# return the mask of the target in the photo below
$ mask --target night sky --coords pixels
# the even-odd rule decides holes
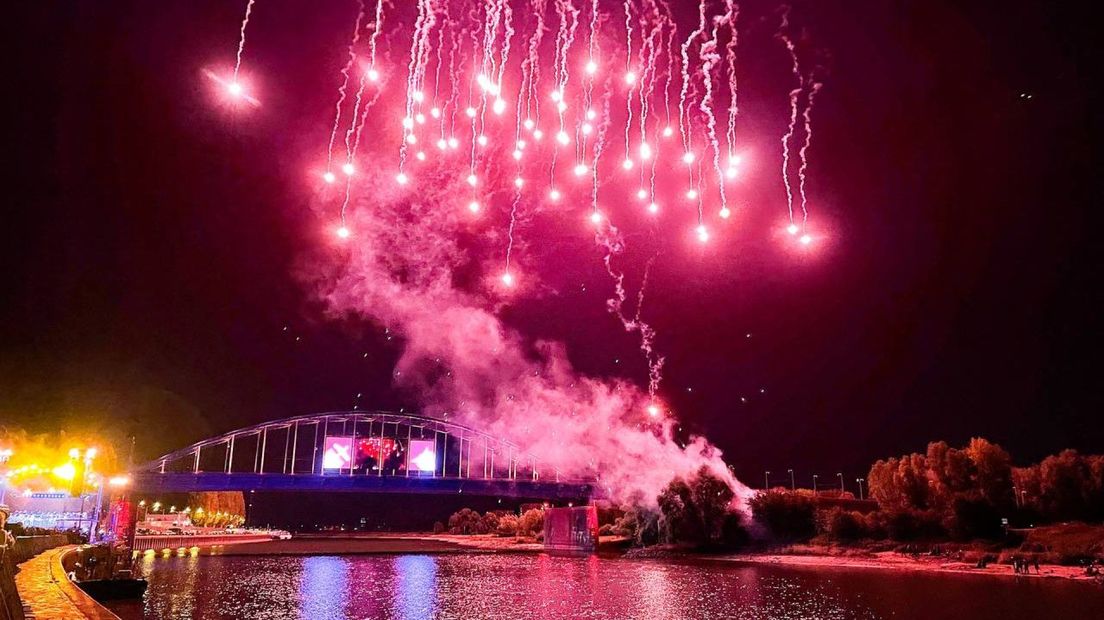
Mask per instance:
[[[1086,12],[1048,2],[838,1],[797,2],[792,13],[828,70],[816,110],[809,188],[814,216],[831,223],[831,241],[800,261],[769,237],[704,258],[665,254],[657,263],[647,309],[668,363],[662,392],[688,427],[707,434],[748,483],[760,484],[763,469],[825,475],[861,476],[874,459],[923,448],[930,439],[960,443],[979,434],[1004,445],[1020,463],[1069,447],[1098,452],[1104,441],[1099,384],[1102,357],[1099,219],[1099,39]],[[20,3],[8,37],[16,43],[8,64],[8,194],[0,253],[0,423],[40,431],[108,424],[140,436],[139,454],[151,456],[215,432],[290,415],[337,409],[412,409],[418,399],[392,387],[390,374],[401,346],[374,324],[330,320],[295,273],[322,236],[303,171],[327,136],[335,84],[355,4],[261,0],[250,33],[249,66],[265,79],[265,106],[235,121],[211,107],[201,67],[231,57],[244,1]],[[578,258],[560,266],[550,294],[503,310],[508,323],[529,335],[565,339],[571,359],[584,373],[644,378],[636,343],[604,309],[609,283],[583,238]],[[785,117],[787,65],[769,25],[758,25],[748,40],[747,80],[763,89],[751,112]],[[749,14],[775,15],[765,3],[748,2]],[[779,185],[773,163],[754,174]],[[777,133],[762,149],[777,151]]]

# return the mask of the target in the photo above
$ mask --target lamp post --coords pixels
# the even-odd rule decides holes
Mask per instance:
[[[863,488],[863,484],[866,480],[863,478],[857,478],[856,481],[858,485],[859,493],[859,497],[860,501],[864,499]]]
[[[843,477],[843,476],[842,472],[838,472],[837,475],[839,479],[840,483],[840,487],[841,493],[845,492]]]
[[[6,472],[0,474],[0,505],[4,504],[8,483],[8,473]],[[13,450],[9,448],[0,449],[0,465],[6,464],[10,459],[13,454]]]
[[[794,470],[791,468],[787,470],[789,474],[791,479],[791,491],[796,491],[796,487]]]
[[[769,479],[770,471],[765,471],[764,478],[764,491],[767,491],[769,488]]]
[[[816,495],[818,491],[817,486],[817,482],[818,476],[817,474],[813,474],[812,479],[813,477],[813,485],[814,495]]]

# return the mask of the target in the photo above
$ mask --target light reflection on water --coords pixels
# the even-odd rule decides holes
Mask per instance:
[[[522,619],[613,618],[683,619],[688,618],[785,619],[966,618],[982,620],[1104,617],[1104,588],[1083,583],[873,571],[806,569],[700,561],[663,562],[592,557],[570,558],[520,554],[462,554],[450,555],[146,557],[142,565],[151,585],[142,604],[116,606],[123,618],[175,619],[198,618],[219,620],[304,618],[309,620],[460,618]]]

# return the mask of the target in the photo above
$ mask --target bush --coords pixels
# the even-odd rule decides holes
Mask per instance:
[[[846,511],[837,507],[827,510],[821,510],[816,513],[818,531],[834,540],[841,541],[853,541],[874,537],[867,520],[862,514],[852,511]]]
[[[931,510],[890,509],[877,512],[872,515],[878,527],[882,529],[889,538],[900,541],[908,541],[944,537],[947,531],[943,528],[938,512]]]
[[[720,544],[723,548],[730,549],[738,548],[746,545],[749,541],[749,535],[743,523],[743,518],[741,514],[736,512],[728,512],[724,517],[721,529]]]
[[[463,535],[482,534],[488,533],[484,519],[479,513],[469,508],[465,508],[450,516],[448,523],[448,529],[450,533]]]
[[[518,517],[512,514],[507,514],[500,517],[498,521],[498,525],[495,533],[499,536],[505,537],[517,535],[519,522]]]
[[[487,512],[482,519],[481,533],[492,533],[496,532],[499,526],[500,517],[495,512]]]
[[[517,527],[517,534],[520,536],[536,536],[538,533],[543,534],[544,514],[543,510],[534,508],[527,511],[520,517]]]
[[[953,501],[949,518],[945,520],[946,528],[954,538],[961,540],[969,540],[979,538],[994,540],[1001,538],[1003,531],[1000,514],[992,504],[982,498],[973,498],[957,497]]]
[[[446,526],[442,522],[438,521],[433,524],[433,534],[443,534],[446,530]]]
[[[756,495],[751,499],[750,504],[754,518],[768,529],[772,535],[780,539],[792,541],[810,539],[816,534],[815,501],[809,497],[788,492],[770,491]]]

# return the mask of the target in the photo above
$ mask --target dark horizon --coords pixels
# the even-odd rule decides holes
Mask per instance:
[[[936,439],[960,445],[975,435],[1000,443],[1021,465],[1068,447],[1099,454],[1104,442],[1097,374],[1104,367],[1098,219],[1098,46],[1087,10],[1043,3],[936,3],[797,2],[793,12],[830,66],[818,106],[810,169],[814,209],[835,225],[833,243],[813,259],[795,262],[764,244],[722,253],[714,263],[668,254],[655,266],[647,310],[668,361],[662,392],[687,429],[707,435],[748,486],[761,486],[763,470],[829,477],[842,470],[850,483],[877,459],[919,450]],[[9,84],[16,91],[11,186],[0,265],[0,425],[43,431],[114,422],[143,437],[140,456],[153,456],[203,437],[270,419],[325,410],[415,408],[417,399],[391,384],[400,347],[378,324],[329,319],[297,274],[320,237],[301,175],[312,149],[323,141],[336,64],[344,49],[350,6],[312,11],[272,0],[258,16],[250,59],[273,79],[266,113],[232,128],[210,111],[197,72],[230,52],[240,19],[237,3],[203,2],[21,5]],[[644,379],[635,341],[604,310],[609,284],[595,256],[583,251],[548,282],[556,293],[514,304],[501,314],[527,336],[565,340],[571,361],[586,374]],[[770,101],[785,106],[782,85]]]

